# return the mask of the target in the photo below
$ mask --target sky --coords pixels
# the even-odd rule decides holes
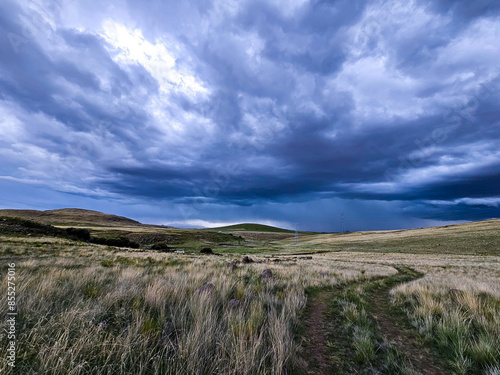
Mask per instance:
[[[0,5],[0,208],[36,209],[85,208],[126,216],[143,222],[188,227],[205,227],[244,222],[253,222],[314,231],[363,230],[412,228],[500,217],[500,2],[495,0],[457,1],[386,1],[222,0],[218,1],[102,0],[1,0]]]

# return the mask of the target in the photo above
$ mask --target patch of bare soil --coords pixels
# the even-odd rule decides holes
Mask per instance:
[[[395,311],[390,301],[389,292],[395,285],[383,285],[373,290],[370,301],[371,309],[371,313],[375,319],[380,329],[380,334],[389,342],[395,345],[400,353],[404,354],[415,368],[425,375],[445,375],[448,373],[442,369],[442,362],[437,355],[419,343],[415,332],[404,326],[403,317]]]
[[[302,361],[299,364],[298,373],[303,374],[316,374],[320,375],[333,374],[333,368],[334,364],[331,357],[331,348],[328,347],[328,337],[332,327],[331,323],[327,315],[329,302],[334,298],[335,294],[332,290],[323,290],[308,299],[308,304],[306,316],[304,323],[305,333],[304,331],[301,357]]]
[[[306,343],[304,357],[307,358],[308,365],[302,367],[308,367],[303,369],[306,373],[315,374],[327,374],[330,367],[328,358],[326,342],[327,344],[326,323],[327,301],[333,297],[333,293],[326,291],[320,291],[317,295],[310,299],[309,312],[308,316],[305,322],[306,333],[304,338]]]
[[[333,289],[321,291],[308,299],[307,315],[304,324],[305,331],[303,337],[303,341],[301,357],[302,361],[300,363],[296,373],[305,374],[323,375],[332,374],[341,374],[343,367],[343,358],[345,350],[345,337],[342,326],[342,319],[338,316],[332,317],[329,313],[331,303],[337,295],[339,290]]]

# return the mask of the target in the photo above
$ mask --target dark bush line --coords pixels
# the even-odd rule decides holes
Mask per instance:
[[[113,238],[93,237],[88,229],[78,228],[67,228],[66,231],[69,235],[75,239],[96,244],[119,247],[139,248],[141,246],[136,242],[131,240],[123,236],[117,238]]]
[[[88,229],[78,228],[74,228],[70,227],[72,228],[67,228],[66,231],[68,235],[79,240],[86,241],[90,241],[91,239],[90,231]]]
[[[50,225],[43,224],[28,220],[20,218],[14,217],[0,217],[0,233],[4,234],[25,235],[42,235],[61,236],[65,236],[66,232],[62,229],[54,227]]]
[[[151,249],[154,250],[166,252],[172,251],[172,247],[171,249],[166,243],[162,242],[157,242],[151,246]]]
[[[96,244],[98,244],[110,246],[121,247],[138,248],[141,246],[136,242],[132,241],[125,237],[113,238],[91,237],[89,241],[90,242]]]
[[[43,224],[34,221],[13,217],[0,217],[0,234],[21,235],[52,236],[65,238],[71,240],[87,242],[111,246],[120,247],[139,248],[140,246],[137,242],[132,241],[125,237],[113,238],[109,238],[93,237],[88,229],[82,228],[74,228],[72,227],[64,229],[58,228],[51,225]]]

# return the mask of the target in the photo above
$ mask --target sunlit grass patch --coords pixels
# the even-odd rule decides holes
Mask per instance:
[[[414,283],[400,286],[394,290],[395,302],[405,308],[409,316],[419,331],[429,342],[433,342],[447,357],[451,368],[458,374],[477,374],[484,373],[499,366],[500,362],[500,298],[485,284],[471,282],[458,273],[454,279],[449,276],[440,280],[436,278],[429,277]]]

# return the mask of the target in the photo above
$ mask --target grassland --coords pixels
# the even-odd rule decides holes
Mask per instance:
[[[134,243],[143,248],[148,248],[155,244],[162,243],[165,247],[180,248],[186,251],[195,251],[204,246],[217,246],[221,247],[236,246],[252,246],[252,244],[246,244],[242,237],[229,233],[220,233],[212,231],[192,230],[185,230],[162,226],[142,224],[133,220],[118,216],[92,211],[76,209],[64,209],[47,211],[25,210],[0,210],[0,234],[9,234],[9,229],[3,218],[7,219],[8,223],[13,220],[17,220],[20,224],[24,224],[24,228],[16,228],[15,233],[23,233],[31,235],[40,235],[43,231],[47,234],[64,234],[63,230],[71,228],[86,229],[92,237],[108,240],[125,239]]]
[[[325,264],[323,260],[268,262],[263,258],[255,258],[255,262],[229,272],[228,262],[234,257],[197,256],[186,254],[166,254],[136,251],[119,251],[101,246],[73,243],[58,239],[6,237],[2,239],[2,258],[15,261],[17,270],[19,315],[18,322],[18,374],[146,374],[277,373],[286,373],[293,365],[293,356],[298,347],[293,337],[300,313],[306,302],[305,290],[309,287],[330,287],[358,277],[364,267],[363,263],[335,262],[335,272],[325,278],[319,271],[332,272],[333,264]],[[391,274],[393,268],[381,265],[369,268],[369,276]],[[197,288],[208,283],[215,285],[215,292],[196,293]],[[273,273],[273,280],[263,280],[259,274],[268,267]],[[230,299],[239,299],[240,307],[229,308]],[[7,371],[6,360],[0,369]],[[3,295],[0,303],[5,306],[6,301]]]
[[[441,254],[500,255],[500,219],[491,220],[454,225],[408,230],[345,233],[341,234],[322,234],[311,236],[302,236],[298,244],[291,238],[278,244],[277,247],[291,252],[307,250],[321,250],[363,252],[423,254]]]
[[[111,247],[47,236],[0,235],[0,260],[5,264],[15,262],[18,312],[16,370],[9,368],[3,351],[0,367],[3,373],[28,374],[323,374],[331,373],[402,374],[432,373],[493,375],[500,372],[499,332],[500,290],[499,221],[489,221],[455,226],[415,230],[327,235],[301,235],[299,245],[291,238],[278,239],[270,232],[227,244],[219,234],[237,239],[235,234],[188,230],[183,243],[189,245],[184,253],[164,253],[144,248],[132,249]],[[89,227],[90,231],[165,236],[176,229],[122,225]],[[417,359],[434,352],[438,363],[435,368]],[[208,244],[221,255],[201,255],[198,249]],[[250,253],[253,263],[241,263],[243,253]],[[0,295],[0,306],[7,306],[7,294]],[[2,272],[2,288],[7,285],[7,274]],[[265,269],[271,270],[272,277],[260,276]],[[5,334],[1,339],[3,348],[8,344]]]

